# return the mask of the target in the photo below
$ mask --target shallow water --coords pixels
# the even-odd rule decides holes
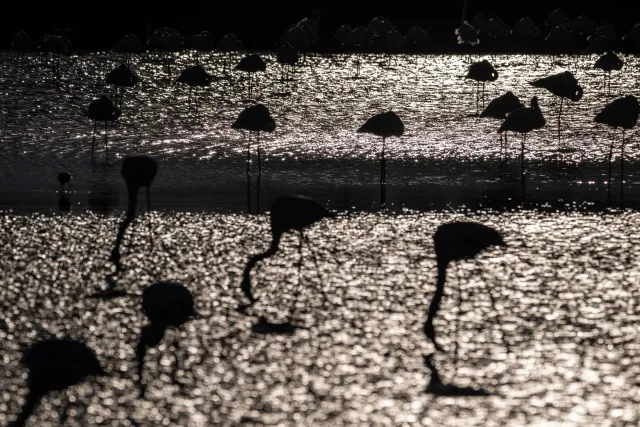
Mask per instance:
[[[637,129],[626,133],[624,184],[619,177],[620,158],[615,157],[611,193],[607,193],[607,151],[619,135],[591,122],[603,105],[618,95],[640,94],[639,57],[626,57],[625,77],[613,76],[611,97],[602,90],[602,75],[591,67],[595,58],[498,56],[491,59],[501,76],[486,87],[486,101],[510,89],[525,102],[537,94],[548,126],[527,137],[528,172],[524,187],[520,179],[519,139],[511,135],[508,161],[499,161],[498,121],[475,118],[474,84],[463,79],[467,64],[464,56],[398,56],[390,69],[381,66],[382,56],[365,56],[359,78],[354,78],[353,57],[313,56],[298,70],[295,83],[282,83],[272,57],[255,93],[276,118],[276,132],[262,137],[264,171],[258,183],[255,154],[249,190],[246,173],[246,135],[229,127],[246,105],[246,81],[235,71],[199,94],[199,111],[189,105],[187,89],[170,83],[165,67],[155,63],[135,62],[143,83],[125,94],[123,117],[109,130],[110,158],[107,163],[99,134],[95,161],[90,156],[93,125],[83,112],[90,101],[105,92],[104,75],[117,64],[117,57],[97,52],[63,59],[60,81],[42,67],[18,65],[3,52],[0,83],[0,210],[0,244],[0,425],[19,412],[27,374],[19,364],[22,350],[38,339],[53,335],[86,340],[112,375],[46,397],[30,425],[58,425],[60,411],[73,399],[66,425],[318,425],[579,426],[640,424],[640,343],[637,336],[640,263],[639,206]],[[244,264],[250,255],[268,247],[268,216],[255,214],[259,187],[261,213],[279,194],[302,193],[337,211],[379,211],[379,139],[354,132],[367,118],[390,107],[402,117],[407,133],[387,145],[387,214],[356,212],[308,230],[320,272],[309,248],[305,248],[298,305],[291,307],[298,277],[297,239],[288,236],[279,255],[262,262],[252,275],[259,300],[252,312],[276,323],[289,317],[304,327],[291,336],[251,333],[257,318],[234,311],[242,297],[238,289]],[[431,376],[421,357],[434,351],[421,330],[436,281],[431,235],[439,224],[464,217],[494,226],[504,234],[509,247],[487,251],[475,261],[458,262],[448,275],[448,289],[435,325],[445,351],[434,356],[444,382],[487,389],[489,397],[435,397],[424,392]],[[194,293],[201,318],[168,333],[161,347],[149,351],[146,371],[151,379],[146,400],[139,399],[133,378],[135,348],[144,320],[138,304],[143,287],[159,280],[178,280]],[[158,158],[161,168],[151,190],[153,212],[143,214],[126,235],[120,284],[130,295],[108,300],[89,298],[114,270],[107,261],[117,232],[118,211],[126,205],[126,191],[120,175],[121,158],[136,151]],[[557,134],[557,100],[526,82],[565,69],[572,70],[586,90],[581,102],[565,104],[560,143]],[[58,209],[57,173],[67,168],[74,176],[69,197],[72,215],[49,215]],[[175,387],[170,377],[175,352],[182,362],[184,388]],[[199,58],[210,73],[223,77],[221,56]],[[173,72],[195,63],[193,56],[179,56]],[[498,305],[492,308],[489,288]]]
[[[302,292],[294,311],[291,306],[298,275],[297,237],[285,237],[280,254],[263,262],[253,274],[255,292],[261,299],[252,310],[274,322],[286,320],[292,312],[293,322],[306,327],[289,336],[251,333],[255,317],[239,315],[234,309],[242,299],[238,286],[247,256],[268,247],[268,221],[266,216],[178,213],[145,213],[125,237],[124,268],[119,284],[130,292],[127,297],[105,300],[89,298],[113,269],[106,263],[117,228],[117,218],[94,215],[2,215],[0,223],[7,234],[0,249],[0,291],[3,319],[0,343],[3,365],[0,384],[0,425],[19,411],[26,375],[19,363],[22,348],[50,333],[86,340],[112,376],[76,386],[65,393],[51,393],[35,413],[30,425],[55,425],[69,398],[73,400],[66,425],[346,425],[551,426],[636,425],[640,422],[640,344],[637,333],[640,251],[639,214],[627,211],[619,214],[479,213],[466,217],[462,214],[418,213],[392,216],[362,213],[317,224],[307,232],[321,269],[317,272],[309,248],[305,246],[301,280]],[[421,356],[435,351],[421,331],[435,283],[435,263],[430,236],[441,222],[464,218],[492,225],[504,233],[508,247],[488,250],[475,261],[457,262],[451,272],[436,327],[445,351],[434,356],[444,382],[487,389],[491,397],[435,397],[424,392],[430,377]],[[146,371],[151,379],[146,400],[138,399],[133,377],[135,347],[144,319],[138,306],[142,287],[158,280],[175,280],[192,290],[201,318],[167,334],[162,345],[148,354]],[[184,388],[172,385],[173,343],[182,362]],[[498,311],[491,308],[489,289],[496,300]]]
[[[519,136],[510,135],[508,161],[501,165],[497,132],[499,121],[476,118],[475,83],[463,78],[468,65],[466,55],[394,56],[391,68],[381,66],[382,56],[365,56],[357,79],[353,56],[310,56],[307,65],[298,69],[294,82],[281,82],[280,67],[268,54],[268,73],[258,76],[257,100],[270,108],[277,123],[276,132],[261,137],[265,168],[260,183],[260,211],[265,211],[277,195],[292,192],[310,195],[334,209],[378,210],[379,206],[379,138],[354,132],[369,117],[390,107],[404,120],[406,132],[402,138],[389,140],[387,151],[387,205],[392,209],[497,208],[526,205],[562,207],[576,202],[597,210],[620,205],[624,194],[624,206],[637,208],[640,203],[637,176],[639,154],[636,128],[627,133],[625,176],[622,186],[619,171],[620,133],[594,124],[593,118],[607,102],[619,95],[640,94],[640,58],[628,55],[623,73],[614,73],[610,97],[603,88],[603,74],[591,66],[597,57],[499,56],[490,59],[500,74],[497,81],[486,85],[486,102],[510,89],[525,103],[537,94],[548,126],[531,134],[527,140],[528,173],[524,190],[520,183]],[[162,168],[153,186],[154,208],[187,211],[247,212],[246,134],[230,129],[239,112],[249,104],[246,78],[240,72],[223,73],[221,56],[199,57],[205,69],[222,79],[198,93],[199,110],[188,103],[189,89],[172,83],[178,71],[196,63],[193,54],[176,57],[171,80],[164,65],[139,59],[133,61],[142,83],[126,92],[121,119],[109,130],[110,159],[107,164],[100,133],[94,162],[90,156],[93,124],[84,114],[90,101],[114,90],[104,84],[105,75],[120,60],[115,54],[89,53],[62,59],[62,77],[56,81],[50,69],[31,65],[17,65],[10,54],[4,52],[0,82],[0,207],[20,212],[56,209],[57,173],[67,168],[74,176],[70,197],[73,211],[122,209],[127,199],[119,171],[121,157],[136,152],[150,154],[159,160]],[[542,89],[533,88],[528,81],[567,69],[572,71],[586,90],[582,101],[564,103],[560,142],[557,133],[558,100]],[[610,143],[615,142],[611,195],[607,195],[607,155]],[[253,144],[252,211],[256,210],[255,144]]]

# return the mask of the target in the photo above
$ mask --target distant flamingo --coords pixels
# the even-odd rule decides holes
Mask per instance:
[[[277,199],[273,202],[270,212],[270,221],[272,238],[269,250],[251,257],[245,267],[241,285],[241,289],[252,305],[257,301],[252,292],[250,277],[251,271],[258,262],[275,255],[277,253],[282,236],[286,231],[298,232],[300,237],[299,244],[300,261],[299,268],[301,268],[302,262],[302,246],[304,242],[308,242],[303,233],[304,229],[326,218],[335,218],[336,215],[308,197],[298,196],[285,196]],[[241,309],[247,308],[242,306]]]
[[[352,30],[351,26],[346,24],[339,27],[336,31],[334,35],[333,39],[339,49],[342,50],[350,45],[350,37]]]
[[[18,57],[22,60],[24,59],[24,53],[31,49],[33,44],[31,39],[25,31],[21,30],[14,37],[12,42],[12,46],[17,52]]]
[[[116,107],[106,95],[103,95],[102,97],[91,102],[88,108],[88,117],[94,121],[94,126],[92,148],[91,154],[93,158],[95,146],[95,137],[98,121],[104,121],[104,141],[107,160],[108,158],[107,129],[107,123],[115,121],[121,116],[121,110]]]
[[[64,185],[69,183],[71,181],[72,177],[72,175],[67,171],[63,171],[65,172],[60,172],[57,177],[60,184],[60,188],[61,194],[64,190]]]
[[[247,174],[251,173],[250,172],[251,150],[251,139],[250,141],[251,132],[257,132],[257,143],[258,159],[259,173],[261,173],[261,167],[260,132],[273,132],[276,126],[275,122],[271,116],[269,109],[262,104],[254,104],[241,112],[232,126],[233,129],[246,130],[250,132],[250,134],[247,149]]]
[[[242,41],[237,38],[234,34],[228,32],[221,40],[216,49],[221,52],[227,53],[227,58],[225,58],[223,65],[223,70],[227,70],[228,67],[230,67],[231,59],[233,53],[240,51],[244,49],[244,45]]]
[[[557,45],[564,47],[569,46],[569,45],[573,39],[573,33],[568,29],[561,25],[552,27],[548,35],[544,38],[547,43]]]
[[[296,48],[289,43],[285,43],[278,48],[276,55],[277,62],[282,65],[282,71],[281,80],[284,81],[286,76],[286,80],[290,79],[293,72],[294,68],[299,61],[300,56]]]
[[[71,44],[67,38],[63,35],[52,35],[45,38],[41,46],[40,47],[47,53],[51,53],[53,56],[53,70],[56,76],[60,78],[60,54],[63,54],[67,56],[71,55],[72,48]]]
[[[540,36],[541,30],[532,22],[530,18],[524,17],[517,21],[514,26],[511,30],[511,35],[522,41],[522,48],[532,41],[536,39]]]
[[[122,101],[124,94],[125,87],[132,87],[136,85],[139,80],[137,75],[125,64],[121,64],[109,72],[106,78],[106,83],[114,85],[116,89],[114,100],[117,105],[118,101],[118,88],[120,88],[120,110],[122,107]]]
[[[202,31],[201,33],[190,36],[187,40],[188,47],[197,51],[204,52],[209,52],[215,50],[215,44],[212,37],[211,33],[208,31]]]
[[[608,50],[611,42],[606,36],[601,35],[594,38],[592,37],[589,38],[590,42],[589,46],[583,50],[582,54],[602,54]]]
[[[147,208],[151,209],[150,196],[150,186],[153,182],[157,173],[158,165],[154,159],[148,156],[142,155],[127,156],[122,163],[121,173],[127,186],[128,196],[128,205],[126,215],[124,219],[120,225],[115,244],[110,259],[115,265],[117,274],[122,270],[120,248],[125,233],[128,227],[136,216],[136,208],[139,189],[146,186],[147,202]],[[110,282],[111,292],[115,284]]]
[[[142,52],[143,48],[142,44],[137,37],[133,34],[128,34],[118,41],[112,50],[112,52],[121,53],[125,54],[125,65],[129,68],[131,65],[131,58],[132,54],[138,54]]]
[[[144,289],[142,299],[142,309],[149,322],[141,331],[139,343],[136,348],[136,355],[138,364],[137,379],[141,397],[145,396],[147,384],[144,378],[144,364],[147,348],[157,346],[164,337],[166,329],[173,327],[178,328],[196,316],[195,304],[192,293],[181,284],[172,282],[157,282]],[[177,378],[179,367],[178,357],[176,353],[173,368],[172,378],[175,384],[182,385]],[[173,346],[177,354],[177,343]]]
[[[82,382],[90,376],[106,376],[106,374],[92,349],[82,342],[66,338],[62,339],[51,338],[40,341],[32,345],[23,356],[22,363],[28,370],[27,384],[28,390],[21,412],[16,420],[9,425],[13,427],[23,427],[44,396],[53,391],[63,391]],[[63,424],[66,414],[62,414],[61,418]]]
[[[430,305],[427,319],[424,325],[424,331],[426,336],[433,344],[437,350],[442,351],[442,349],[436,340],[436,334],[433,322],[436,315],[439,310],[441,301],[443,297],[447,268],[451,262],[456,261],[475,258],[478,254],[492,246],[506,246],[501,234],[493,228],[475,222],[453,222],[439,226],[433,236],[437,263],[438,276],[436,290]],[[493,305],[493,299],[490,289],[486,289],[490,296]]]
[[[593,34],[596,29],[596,24],[592,21],[585,15],[581,15],[575,19],[571,24],[571,28],[574,33],[583,35],[584,36],[589,36]]]
[[[492,100],[480,115],[481,118],[492,118],[501,120],[505,119],[506,115],[520,108],[524,108],[525,107],[515,95],[510,90],[504,94]],[[503,147],[503,142],[501,137],[500,155],[502,155]],[[504,141],[504,147],[506,151],[506,134],[505,132]]]
[[[624,142],[625,130],[629,130],[636,126],[640,112],[640,105],[636,97],[631,95],[617,99],[606,105],[601,112],[596,115],[594,119],[595,123],[605,124],[611,126],[615,129],[619,127],[622,128],[621,159],[621,186],[624,179]],[[610,145],[608,160],[609,164],[609,177],[608,182],[610,187],[611,175],[611,166],[613,150],[613,141]]]
[[[249,99],[252,95],[252,74],[259,72],[266,72],[266,65],[263,59],[257,54],[252,54],[245,57],[236,65],[235,70],[247,72],[249,76]]]
[[[498,73],[488,60],[484,59],[484,60],[471,64],[465,79],[471,79],[476,81],[476,114],[479,114],[479,97],[480,99],[479,86],[482,82],[482,99],[483,107],[484,109],[485,87],[486,82],[491,82],[496,81],[498,77]]]
[[[213,80],[213,76],[206,71],[200,64],[194,65],[196,66],[189,67],[182,71],[179,77],[177,78],[176,83],[183,83],[189,85],[189,104],[191,101],[191,92],[192,88],[195,88],[195,93],[194,97],[196,110],[198,109],[197,92],[198,87],[205,87],[210,86]]]
[[[524,134],[521,146],[521,168],[523,177],[524,177],[525,163],[525,150],[526,134],[536,129],[539,129],[545,126],[546,122],[539,107],[537,98],[535,95],[531,100],[531,107],[527,108],[528,107],[519,108],[509,113],[504,121],[498,130],[498,134],[505,131],[512,131]]]
[[[406,33],[405,37],[406,45],[415,49],[421,50],[425,46],[429,39],[428,33],[419,25],[415,25]]]
[[[570,71],[564,71],[566,72],[559,73],[530,82],[532,86],[546,89],[554,95],[560,98],[560,104],[558,116],[558,139],[560,142],[560,120],[562,112],[563,101],[566,97],[574,102],[578,102],[583,96],[583,90],[574,76]]]
[[[468,0],[464,0],[463,4],[463,8],[461,17],[461,21],[459,27],[455,30],[455,34],[457,37],[458,44],[468,44],[471,46],[475,46],[480,42],[477,29],[467,22],[466,18],[468,7]],[[471,57],[469,53],[469,62],[471,61]],[[487,23],[488,26],[488,20]]]
[[[549,14],[545,23],[546,27],[551,27],[562,26],[569,23],[570,19],[566,15],[561,9],[555,9]]]
[[[600,69],[604,71],[605,82],[604,84],[608,91],[610,94],[611,72],[613,70],[620,71],[624,65],[624,61],[617,56],[613,51],[609,51],[599,58],[594,64],[594,68]],[[607,76],[609,81],[607,86]]]
[[[384,209],[386,204],[386,160],[385,156],[386,142],[386,137],[401,137],[404,133],[405,128],[403,123],[399,116],[393,111],[386,112],[377,114],[367,120],[357,131],[359,133],[367,133],[382,137],[381,166],[381,209]]]
[[[636,48],[640,48],[640,23],[638,23],[632,27],[627,34],[623,37],[623,41],[626,43],[634,44]]]
[[[589,38],[590,41],[598,37],[606,37],[609,42],[613,42],[616,37],[616,31],[613,25],[609,23],[605,23],[605,24],[601,26],[596,28],[593,33]]]

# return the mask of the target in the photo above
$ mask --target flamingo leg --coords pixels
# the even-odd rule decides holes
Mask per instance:
[[[107,161],[108,159],[108,150],[107,133],[107,127],[108,123],[109,122],[105,121],[104,134],[104,141],[106,153]]]
[[[558,141],[560,142],[561,135],[560,132],[561,132],[560,125],[561,117],[563,102],[564,98],[562,97],[561,96],[560,109],[559,107],[558,122]]]
[[[295,312],[299,296],[301,292],[302,263],[303,261],[303,245],[304,239],[302,230],[299,233],[299,245],[298,252],[299,250],[298,273],[298,281],[290,314],[289,320],[291,321]]]
[[[95,139],[97,127],[97,121],[94,121],[93,139],[92,146],[92,150],[91,152],[93,158],[95,146]]]
[[[623,208],[624,204],[624,196],[623,198],[624,190],[624,148],[625,140],[624,142],[625,134],[625,130],[623,127],[622,134],[621,159],[620,177],[621,193],[621,208]]]
[[[251,139],[251,131],[249,131],[248,145],[247,150],[247,175],[251,174],[250,173],[251,153],[250,155]]]
[[[385,153],[386,143],[386,139],[387,138],[383,137],[383,143],[381,157],[381,179],[380,183],[381,187],[381,209],[385,209],[386,203],[386,162]]]
[[[261,173],[261,157],[260,142],[259,135],[260,137],[260,133],[258,130],[257,135],[257,144],[258,162],[258,171],[260,175]]]

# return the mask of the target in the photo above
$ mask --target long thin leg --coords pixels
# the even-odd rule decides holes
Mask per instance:
[[[108,151],[107,132],[107,127],[108,123],[109,122],[105,121],[104,134],[104,141],[106,153],[107,162],[108,160],[109,155]]]
[[[611,206],[611,189],[612,169],[612,165],[613,145],[613,141],[611,141],[610,146],[610,148],[608,158],[608,171],[607,190],[609,206]]]
[[[561,117],[563,102],[564,98],[562,96],[561,98],[560,107],[558,117],[558,141],[560,142],[561,135],[560,132],[560,125]]]
[[[622,135],[621,157],[620,181],[621,183],[621,208],[625,207],[624,206],[624,157],[625,131],[623,128]]]
[[[247,170],[246,172],[249,176],[250,172],[251,154],[251,152],[250,154],[251,142],[251,131],[249,131],[248,141],[247,152]]]
[[[92,152],[91,150],[92,158],[94,155],[95,145],[95,141],[97,126],[97,121],[94,121],[93,139],[92,144]]]
[[[257,143],[258,161],[258,166],[259,174],[261,174],[261,159],[260,140],[260,133],[258,130],[257,135]]]
[[[323,297],[323,307],[325,303],[329,301],[327,295],[324,291],[323,286],[324,279],[320,271],[320,267],[315,252],[312,248],[312,246],[309,241],[307,237],[303,235],[304,241],[306,243],[309,250],[312,255],[312,259],[316,268],[316,273],[318,277],[320,283],[319,290]]]
[[[303,259],[303,253],[302,253],[304,238],[301,230],[299,238],[299,251],[298,274],[298,281],[291,310],[289,320],[291,321],[295,312],[299,296],[301,292],[302,263]]]
[[[381,210],[384,210],[386,206],[386,160],[385,156],[386,146],[386,139],[387,138],[383,137],[383,143],[381,157],[381,183],[380,181],[381,189]]]

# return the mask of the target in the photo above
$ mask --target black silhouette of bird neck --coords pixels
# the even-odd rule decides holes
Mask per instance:
[[[140,339],[136,348],[136,357],[138,365],[138,384],[142,396],[145,392],[145,384],[143,375],[144,369],[144,361],[147,349],[158,345],[164,337],[167,327],[179,327],[196,316],[195,304],[193,296],[189,290],[181,284],[173,282],[157,282],[147,287],[143,292],[142,309],[149,321],[141,330]]]
[[[79,383],[89,376],[102,376],[107,375],[101,366],[93,350],[81,342],[69,339],[54,339],[41,340],[34,344],[25,354],[22,361],[23,365],[28,369],[28,393],[21,411],[17,419],[11,426],[16,427],[22,427],[38,405],[43,396],[52,391],[61,391]]]
[[[492,228],[481,224],[470,222],[453,222],[439,226],[433,237],[437,262],[438,276],[435,293],[432,299],[424,327],[425,334],[438,350],[443,350],[437,343],[435,330],[433,322],[438,311],[444,294],[444,287],[446,280],[446,271],[450,262],[454,261],[474,258],[481,252],[491,246],[502,246],[506,245],[499,232]]]
[[[251,289],[250,276],[251,271],[259,261],[272,256],[277,253],[282,235],[288,231],[301,231],[305,228],[320,221],[325,218],[335,218],[335,213],[329,211],[312,199],[300,196],[286,196],[276,199],[272,205],[270,213],[270,220],[272,239],[270,246],[265,252],[252,256],[247,263],[245,267],[241,289],[247,298],[253,303],[258,300],[253,296]]]

